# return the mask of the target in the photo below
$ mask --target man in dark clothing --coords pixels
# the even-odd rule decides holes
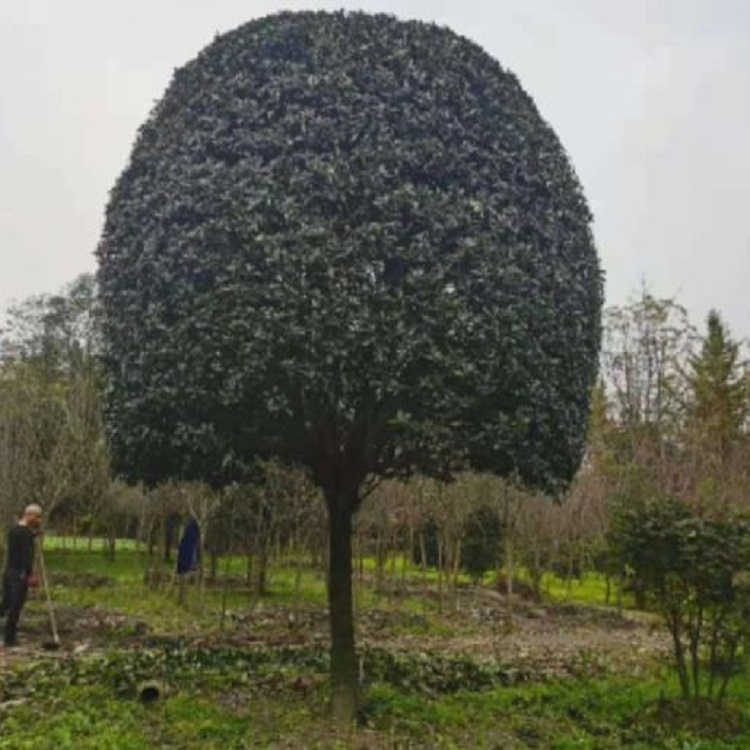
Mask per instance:
[[[36,585],[36,579],[33,573],[35,550],[35,541],[42,520],[42,508],[37,505],[28,505],[18,523],[8,532],[6,564],[3,580],[3,596],[0,605],[0,617],[5,616],[4,641],[6,647],[16,646],[17,641],[16,634],[18,621],[25,602],[29,585]]]

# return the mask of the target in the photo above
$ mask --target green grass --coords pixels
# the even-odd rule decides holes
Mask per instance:
[[[573,579],[570,583],[553,574],[549,573],[544,576],[542,584],[542,589],[549,598],[559,602],[570,601],[575,603],[604,606],[606,602],[606,580],[601,574],[592,572],[584,575],[578,579]],[[630,608],[633,603],[631,596],[626,594],[623,598],[623,605]],[[616,596],[613,584],[610,597],[610,606],[614,606]]]
[[[45,550],[64,550],[94,552],[101,552],[107,545],[107,540],[100,537],[94,537],[90,539],[87,537],[73,537],[60,535],[50,532],[43,535]],[[137,546],[135,540],[129,539],[116,539],[116,550],[131,551],[135,551]]]
[[[401,691],[388,685],[377,685],[369,692],[368,721],[382,731],[404,736],[422,736],[426,747],[520,748],[533,747],[558,749],[581,748],[596,750],[624,747],[646,749],[716,750],[750,747],[750,717],[745,709],[750,693],[750,683],[746,680],[735,686],[734,702],[718,709],[701,705],[687,708],[688,712],[704,711],[703,726],[686,728],[659,715],[660,697],[665,687],[663,682],[655,680],[609,680],[603,681],[576,681],[498,689],[482,692],[465,692],[433,699]],[[719,734],[713,737],[700,736],[702,732]],[[728,717],[741,726],[729,726]]]
[[[120,609],[161,624],[184,612],[177,604],[177,585],[168,581],[153,591],[143,585],[144,574],[148,565],[145,553],[124,548],[116,553],[114,560],[110,560],[100,551],[89,552],[86,547],[74,549],[69,545],[66,549],[51,545],[45,555],[56,598],[60,603],[81,606],[106,603],[108,607]],[[291,566],[270,565],[267,574],[267,591],[262,601],[274,605],[292,607],[296,605],[324,607],[327,601],[324,575],[319,571],[303,568],[300,574]],[[218,567],[219,583],[204,589],[201,611],[212,611],[221,608],[224,593],[221,580],[228,574],[234,581],[225,596],[228,609],[246,608],[257,603],[258,598],[250,586],[243,583],[246,572],[246,561],[243,556],[221,559]],[[367,584],[363,584],[356,573],[354,579],[355,606],[360,610],[381,606],[389,600]],[[398,606],[401,610],[422,613],[434,613],[438,607],[434,601],[418,596],[399,597]],[[76,574],[106,577],[113,584],[102,588],[71,587],[60,584]],[[197,606],[199,595],[196,586],[188,588],[189,604]],[[160,565],[160,570],[167,576],[174,573],[174,563]],[[446,590],[446,603],[449,598]]]
[[[165,659],[134,663],[149,654],[123,648],[127,641],[113,634],[105,652],[108,662],[84,668],[85,660],[23,662],[15,674],[0,676],[0,750],[185,748],[390,748],[550,748],[554,750],[628,748],[676,750],[721,750],[750,747],[750,676],[741,676],[732,683],[727,708],[660,699],[680,694],[672,672],[645,670],[642,677],[614,676],[487,688],[449,692],[434,659],[415,653],[425,681],[412,668],[374,673],[364,692],[362,726],[352,738],[334,731],[326,718],[327,686],[319,660],[277,661],[274,655],[250,668],[229,654],[229,662],[185,659],[167,667]],[[189,613],[177,603],[177,588],[169,583],[154,591],[144,586],[145,553],[121,542],[113,561],[104,556],[100,545],[89,552],[87,544],[61,546],[53,536],[45,538],[47,564],[57,605],[97,606],[120,611],[147,622],[152,632],[220,639],[218,614],[224,595],[221,584],[206,589],[201,604],[195,586],[189,592]],[[360,582],[355,567],[356,606],[363,615],[374,610],[390,617],[389,638],[404,635],[429,638],[463,633],[471,625],[451,617],[451,598],[446,587],[446,613],[437,612],[435,571],[427,571],[433,595],[419,595],[422,573],[412,565],[407,571],[408,595],[389,597],[373,587],[375,562],[365,559],[365,582]],[[297,591],[294,567],[274,565],[268,571],[269,594],[260,601],[244,583],[246,560],[239,556],[220,561],[219,575],[232,574],[232,589],[226,594],[228,609],[243,613],[256,606],[325,608],[325,581],[320,572],[304,568]],[[604,605],[605,582],[592,574],[567,586],[553,575],[543,583],[553,600]],[[169,692],[154,705],[142,705],[117,685],[145,674],[164,680]],[[473,671],[460,665],[452,669],[466,687]],[[37,596],[28,607],[41,617],[43,601]],[[87,576],[100,576],[105,585],[86,585]],[[20,696],[25,702],[2,708],[3,701]]]
[[[247,682],[213,680],[180,684],[154,705],[142,705],[129,696],[118,695],[108,684],[45,687],[42,680],[33,701],[0,716],[0,749],[17,750],[121,748],[125,750],[145,748],[244,748],[277,747],[300,748],[368,747],[399,748],[534,748],[604,750],[619,748],[679,750],[724,750],[750,747],[750,720],[746,707],[750,698],[750,683],[746,678],[735,684],[731,703],[724,707],[688,706],[682,714],[673,713],[674,702],[659,701],[666,684],[656,678],[570,681],[440,695],[406,690],[385,682],[374,683],[366,689],[361,728],[350,738],[335,732],[325,716],[326,687],[319,686],[302,693],[290,688],[294,677],[305,669],[270,672],[283,677],[269,689],[261,689],[253,676]],[[699,713],[702,721],[684,719]]]
[[[85,549],[61,549],[53,547],[45,556],[55,601],[62,605],[81,606],[105,605],[109,609],[119,610],[145,620],[156,629],[169,631],[186,620],[185,609],[177,603],[178,589],[176,583],[168,579],[153,589],[144,585],[144,574],[148,565],[145,553],[125,550],[116,552],[114,560],[110,560],[100,552],[89,552]],[[268,572],[269,590],[263,601],[284,606],[296,604],[323,606],[326,600],[325,585],[322,576],[306,569],[301,577],[299,591],[295,592],[295,574],[293,570],[274,566]],[[188,605],[197,627],[210,629],[218,625],[217,613],[224,603],[225,595],[221,581],[216,585],[206,585],[201,593],[197,584],[188,586]],[[223,577],[227,572],[226,562],[230,562],[229,573],[236,578],[226,593],[226,609],[245,609],[257,603],[258,599],[249,586],[243,586],[241,580],[245,572],[245,560],[238,556],[230,561],[222,561],[218,574]],[[99,587],[75,586],[76,577],[95,576],[106,579],[107,583]],[[160,569],[167,577],[174,572],[174,563],[161,565]]]
[[[45,549],[48,557],[54,557],[55,563],[67,570],[108,575],[122,582],[141,579],[146,565],[146,553],[144,549],[138,550],[133,539],[117,539],[114,564],[103,555],[106,540],[94,537],[90,551],[88,538],[76,539],[54,535],[45,535]],[[606,581],[602,575],[592,572],[569,582],[551,573],[544,575],[542,589],[547,597],[554,601],[598,605],[604,605],[606,601]],[[272,566],[269,572],[270,589],[269,598],[281,604],[293,602],[297,595],[295,591],[295,572],[293,567]],[[302,560],[303,572],[299,595],[303,601],[313,604],[325,603],[325,587],[322,573],[310,571],[306,560]],[[406,581],[412,584],[429,584],[437,587],[440,576],[434,568],[422,569],[407,559]],[[236,556],[220,558],[218,575],[244,576],[248,565],[244,556]],[[369,580],[373,581],[377,568],[376,560],[372,557],[357,558],[353,561],[355,587],[358,583],[360,566]],[[361,589],[360,596],[365,597],[360,603],[369,606],[383,597],[367,585]],[[395,560],[396,582],[401,583],[405,559],[400,555]],[[384,579],[387,584],[393,581],[391,574],[392,566],[389,558],[384,567]],[[517,570],[517,579],[528,582],[530,577],[520,566]],[[459,584],[466,587],[472,580],[463,572],[458,577]],[[443,575],[443,583],[446,600],[449,596],[448,575]],[[622,603],[627,607],[633,607],[632,597],[626,594]],[[494,574],[485,574],[484,583],[494,581]],[[174,571],[173,563],[161,567],[166,572]],[[416,599],[412,604],[422,608],[423,599]],[[613,585],[610,604],[614,606],[615,594]]]
[[[291,565],[270,565],[267,576],[268,590],[261,600],[244,580],[247,569],[246,557],[238,555],[220,559],[218,567],[219,582],[200,593],[197,586],[188,587],[189,619],[178,602],[177,584],[167,581],[154,590],[143,585],[144,575],[148,562],[145,550],[136,550],[134,545],[119,541],[114,559],[105,556],[101,548],[89,552],[86,540],[80,540],[74,549],[69,538],[64,549],[54,536],[45,539],[46,557],[55,599],[61,605],[82,606],[102,605],[145,621],[157,632],[172,633],[183,631],[213,633],[219,629],[221,609],[225,606],[228,611],[245,611],[261,602],[279,607],[325,607],[327,602],[324,575],[303,565],[300,573]],[[365,580],[361,582],[357,563],[354,573],[354,601],[357,612],[386,608],[416,615],[411,621],[402,618],[393,631],[395,635],[460,635],[466,627],[442,616],[437,596],[423,596],[417,593],[426,582],[436,592],[437,572],[431,569],[425,574],[412,564],[406,570],[407,593],[389,597],[374,587],[375,560],[364,558]],[[603,606],[605,601],[605,582],[600,575],[590,574],[579,580],[574,580],[569,590],[565,582],[552,575],[547,576],[543,587],[549,600]],[[69,585],[70,577],[75,575],[105,577],[111,584],[98,588]],[[386,566],[385,583],[396,591],[402,582],[402,561],[399,557],[395,582],[389,577],[390,565]],[[447,583],[443,592],[444,613],[452,612],[454,600]],[[159,566],[167,578],[174,573],[174,562]],[[232,581],[225,594],[221,580],[229,573]],[[469,579],[461,577],[461,585],[466,588]],[[519,577],[523,581],[525,573],[521,569]],[[231,627],[231,622],[225,620],[224,627]]]
[[[93,686],[81,687],[68,687],[53,698],[23,705],[5,717],[0,714],[0,748],[11,750],[100,750],[104,748],[117,748],[121,750],[137,750],[150,747],[148,737],[149,722],[142,705],[115,700],[106,688]]]

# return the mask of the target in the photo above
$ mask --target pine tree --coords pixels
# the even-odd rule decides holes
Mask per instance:
[[[707,319],[707,331],[700,353],[690,360],[691,412],[692,421],[696,430],[701,450],[723,462],[734,444],[740,439],[748,409],[748,391],[744,377],[739,344],[733,340],[728,328],[717,311],[711,310]]]

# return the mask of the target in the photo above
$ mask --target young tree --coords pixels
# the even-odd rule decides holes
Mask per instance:
[[[690,384],[693,392],[692,413],[695,419],[703,425],[710,441],[720,450],[740,437],[747,413],[747,395],[738,343],[733,341],[730,333],[717,311],[712,310],[707,317],[707,328],[700,354],[690,360],[691,371]]]
[[[0,365],[0,520],[5,526],[26,504],[41,501],[40,492],[44,486],[46,461],[55,442],[59,412],[50,400],[48,390],[40,380],[35,371],[24,363],[6,362]]]
[[[689,384],[690,388],[688,410],[694,450],[693,462],[699,468],[701,484],[710,482],[720,487],[721,494],[726,498],[734,473],[731,459],[743,442],[745,421],[750,407],[748,387],[740,358],[740,349],[717,312],[712,310],[708,315],[706,333],[700,352],[690,360]]]
[[[33,363],[49,382],[58,380],[99,350],[98,311],[95,280],[91,274],[82,274],[76,278],[59,293],[55,295],[44,294],[27,298],[11,308],[0,332],[0,360]]]
[[[633,572],[635,582],[663,617],[671,635],[675,662],[683,696],[687,698],[705,696],[721,700],[725,695],[728,682],[736,670],[740,644],[749,634],[748,605],[748,569],[750,565],[750,527],[746,518],[729,516],[719,520],[699,518],[684,504],[670,498],[646,501],[638,507],[622,507],[615,516],[610,538],[613,551]]]
[[[58,295],[31,297],[9,311],[0,342],[0,495],[21,508],[27,502],[41,502],[48,516],[75,518],[80,511],[93,511],[102,503],[109,484],[109,471],[101,408],[102,382],[94,355],[98,345],[97,314],[93,277],[83,274]]]
[[[486,572],[496,569],[502,556],[503,531],[500,517],[496,510],[487,504],[482,504],[471,511],[465,519],[463,532],[462,567],[476,583],[480,581]]]
[[[219,37],[176,75],[138,137],[130,162],[112,192],[99,254],[109,388],[110,441],[119,472],[154,484],[168,475],[224,483],[241,478],[254,458],[272,456],[306,466],[325,497],[329,523],[333,708],[337,718],[352,719],[358,702],[351,578],[352,517],[377,479],[416,471],[446,476],[464,467],[509,475],[552,491],[573,477],[582,454],[589,395],[598,363],[601,277],[582,191],[559,141],[515,79],[479,48],[442,27],[365,14],[304,12],[268,16]]]
[[[607,429],[606,444],[615,459],[616,491],[617,495],[683,494],[687,480],[682,469],[680,454],[685,420],[686,383],[685,370],[696,335],[683,308],[673,300],[657,298],[644,289],[638,299],[624,307],[609,308],[605,314],[603,359],[603,371],[614,429]]]

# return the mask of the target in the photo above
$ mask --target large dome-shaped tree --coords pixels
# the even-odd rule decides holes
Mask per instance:
[[[345,717],[354,711],[356,678],[351,602],[350,521],[369,485],[381,476],[419,471],[447,475],[461,467],[515,476],[536,488],[557,489],[572,478],[582,456],[589,395],[596,371],[600,333],[601,279],[587,206],[563,148],[516,79],[477,46],[444,28],[382,16],[306,12],[271,15],[221,36],[179,71],[140,133],[129,163],[112,192],[99,253],[109,387],[108,418],[114,461],[122,476],[154,483],[169,477],[225,483],[244,476],[255,457],[276,456],[308,467],[325,496],[330,522],[330,586],[334,709]]]

